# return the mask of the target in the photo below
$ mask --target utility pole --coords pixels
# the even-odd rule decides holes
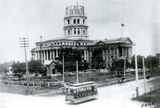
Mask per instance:
[[[150,54],[150,71],[152,74],[152,59]]]
[[[124,57],[124,76],[125,78],[125,74],[126,64],[126,59]]]
[[[145,75],[145,68],[144,57],[142,57],[143,66],[143,70],[144,82],[144,92],[146,95],[146,88]]]
[[[78,80],[78,61],[76,61],[76,65],[77,75],[77,83],[79,83]]]
[[[26,42],[28,42],[28,38],[20,38],[21,42],[20,40],[21,43],[20,44],[21,46],[19,47],[24,47],[25,55],[26,68],[26,72],[27,82],[27,86],[26,95],[28,95],[29,89],[29,77],[28,64],[27,60],[26,47],[30,47],[27,45],[30,44]]]
[[[160,73],[160,54],[159,56],[159,66],[158,67]]]
[[[63,53],[62,58],[62,66],[63,78],[63,87],[64,85],[64,52],[61,53]]]
[[[138,68],[137,64],[137,60],[136,49],[136,43],[135,45],[134,43],[134,47],[135,57],[135,69],[136,81],[136,96],[139,97],[139,90],[138,85],[139,87],[138,80],[138,71],[137,66]],[[134,39],[135,40],[135,36]],[[133,42],[135,43],[135,41]]]

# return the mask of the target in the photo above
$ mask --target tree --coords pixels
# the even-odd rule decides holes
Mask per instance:
[[[88,69],[88,64],[83,58],[81,55],[82,55],[82,50],[75,49],[69,48],[63,48],[60,50],[60,54],[58,58],[56,60],[58,61],[54,64],[56,64],[55,66],[58,71],[61,72],[62,72],[62,58],[64,54],[64,61],[65,71],[76,71],[76,61],[78,61],[78,68],[79,70],[83,70]]]
[[[114,72],[115,71],[119,71],[120,72],[124,71],[124,63],[125,63],[125,69],[128,69],[126,68],[130,67],[130,62],[126,59],[125,58],[125,62],[124,61],[124,59],[117,59],[119,60],[115,59],[114,59],[112,63],[112,67],[110,67],[110,71]]]
[[[93,52],[92,63],[92,67],[98,69],[104,69],[106,66],[105,60],[103,60],[102,54],[102,50],[100,49],[95,49]]]
[[[44,74],[45,68],[45,67],[42,63],[41,61],[31,60],[31,62],[30,60],[28,64],[29,68],[29,72],[31,73],[35,73],[37,77],[38,74]]]
[[[4,64],[0,64],[0,73],[4,72],[4,73],[8,72],[8,68],[6,67],[9,65]]]
[[[26,66],[25,62],[19,63],[18,61],[17,63],[13,63],[12,68],[12,72],[13,70],[14,76],[20,77],[19,78],[26,73]]]
[[[159,63],[159,59],[155,57],[151,56],[147,56],[147,58],[145,60],[145,64],[147,68],[151,69],[158,68]]]
[[[38,75],[38,73],[41,74],[43,74],[45,70],[45,67],[40,61],[32,60],[30,61],[29,61],[28,65],[29,73],[33,73],[31,74],[35,73],[35,75]],[[14,75],[14,76],[18,76],[20,79],[21,76],[26,74],[26,63],[24,62],[21,63],[17,62],[18,63],[14,63],[12,66],[12,68]]]

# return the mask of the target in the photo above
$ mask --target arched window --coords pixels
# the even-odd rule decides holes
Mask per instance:
[[[80,22],[79,18],[78,20],[77,18],[77,24],[81,23]]]
[[[83,30],[83,34],[85,35],[85,30]]]
[[[76,28],[74,28],[74,34],[76,34]]]
[[[74,18],[73,23],[76,24],[76,19],[75,20]]]
[[[70,24],[70,20],[68,20],[68,24]]]
[[[78,27],[78,34],[80,34],[80,31]]]
[[[70,35],[70,30],[68,30],[68,35]]]
[[[83,18],[83,24],[85,24],[85,20]]]

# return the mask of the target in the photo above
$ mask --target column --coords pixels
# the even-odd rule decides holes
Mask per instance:
[[[124,56],[124,48],[122,46],[122,56]]]
[[[118,47],[116,48],[117,52],[117,58],[119,58],[119,48]]]
[[[105,60],[104,51],[103,49],[102,51],[102,56],[103,60]]]
[[[56,49],[56,59],[58,56],[58,49]]]
[[[124,46],[123,50],[124,54],[124,57],[126,57],[126,48]]]
[[[88,29],[86,29],[86,35],[88,35]]]
[[[109,57],[111,62],[112,60],[112,49],[109,49],[109,54],[110,52],[109,56],[110,55]]]
[[[53,49],[53,61],[55,58],[55,54]]]
[[[84,50],[84,60],[86,60],[86,50]]]
[[[44,60],[46,60],[46,54],[44,49]]]
[[[40,60],[40,52],[38,50],[38,60]]]
[[[76,28],[76,35],[78,35],[78,28]]]
[[[32,59],[36,59],[33,57],[35,57],[35,53],[33,52],[31,52]]]
[[[80,27],[79,31],[80,31],[80,35],[82,35],[82,32],[81,31],[82,31]]]
[[[130,47],[129,50],[129,58],[133,57],[132,56],[132,47]]]
[[[108,49],[106,49],[106,62],[108,62]]]
[[[37,60],[39,60],[39,52],[37,50]]]
[[[113,48],[112,53],[113,58],[115,58],[115,48]]]
[[[125,46],[124,51],[125,52],[124,56],[127,57],[127,48]]]
[[[37,52],[35,50],[35,60],[37,60]]]
[[[106,49],[105,52],[105,57],[106,59],[105,58],[106,64],[106,68],[108,68],[108,49]]]
[[[52,60],[52,50],[50,50],[50,60]]]
[[[126,57],[128,60],[128,47],[126,47]]]
[[[86,60],[88,63],[88,50],[86,50]]]
[[[108,63],[110,60],[110,47],[108,50]]]
[[[129,48],[127,48],[127,59],[129,59]]]
[[[87,50],[87,63],[89,60],[89,50]]]
[[[90,52],[90,62],[92,62],[92,49]]]
[[[48,50],[46,50],[46,60],[48,60]]]
[[[47,50],[48,54],[47,53],[48,59],[49,61],[50,59],[50,54],[49,50]]]
[[[44,51],[42,51],[42,61],[44,61]]]

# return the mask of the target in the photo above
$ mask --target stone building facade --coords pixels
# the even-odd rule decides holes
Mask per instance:
[[[75,6],[70,6],[66,8],[66,14],[64,18],[64,28],[63,26],[64,33],[64,37],[51,40],[48,40],[36,43],[36,48],[34,48],[31,50],[32,56],[33,59],[37,60],[41,60],[47,67],[47,74],[49,75],[57,73],[54,65],[54,61],[60,54],[61,47],[62,48],[69,48],[78,49],[82,51],[83,53],[83,57],[87,62],[91,62],[92,56],[93,51],[98,48],[99,49],[101,49],[102,56],[103,58],[106,62],[106,67],[110,66],[112,65],[112,61],[115,57],[116,58],[124,57],[130,61],[131,60],[132,52],[132,45],[133,43],[129,37],[124,37],[112,39],[97,40],[93,40],[89,39],[88,33],[87,16],[85,16],[84,7],[82,6],[77,5]]]

